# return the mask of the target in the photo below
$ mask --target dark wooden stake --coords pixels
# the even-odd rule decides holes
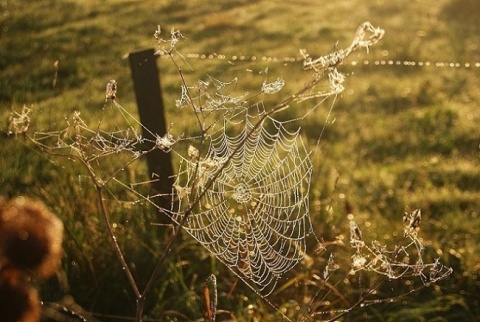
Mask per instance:
[[[134,88],[141,124],[150,131],[142,129],[144,138],[155,141],[155,134],[162,136],[167,132],[166,120],[164,113],[164,108],[156,60],[154,49],[147,49],[128,54],[134,84]],[[155,150],[147,155],[147,161],[149,170],[151,177],[154,181],[152,187],[156,193],[160,193],[166,195],[155,202],[159,206],[169,209],[171,201],[169,197],[172,191],[173,179],[173,170],[171,158],[171,154],[159,150]],[[146,146],[147,149],[153,146],[153,142],[151,146]]]

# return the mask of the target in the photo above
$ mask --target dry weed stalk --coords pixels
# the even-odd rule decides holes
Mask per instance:
[[[271,108],[263,112],[246,134],[229,154],[218,158],[204,158],[205,150],[190,146],[185,157],[175,149],[176,144],[186,138],[176,138],[170,133],[155,135],[156,139],[151,148],[141,149],[146,140],[137,131],[136,126],[143,127],[118,102],[118,84],[112,79],[106,86],[106,103],[116,109],[123,119],[131,119],[135,124],[109,131],[101,130],[100,125],[90,128],[82,119],[79,112],[75,112],[64,130],[45,133],[38,132],[32,137],[26,136],[43,151],[51,155],[66,157],[78,161],[85,169],[96,190],[98,206],[114,251],[123,268],[136,299],[136,321],[143,321],[145,299],[158,278],[162,268],[179,234],[194,213],[201,207],[203,198],[247,142],[259,131],[266,120],[275,114],[291,107],[293,103],[299,103],[309,99],[335,97],[344,90],[343,84],[346,78],[337,68],[353,51],[363,48],[367,50],[385,36],[383,30],[365,21],[358,29],[351,44],[346,48],[315,59],[310,58],[305,50],[300,51],[304,58],[304,69],[314,71],[310,82],[294,94],[287,97]],[[136,196],[139,200],[146,201],[155,206],[155,196],[146,196],[136,190],[134,186],[123,183],[116,177],[123,171],[142,156],[158,149],[170,153],[177,153],[182,159],[193,163],[192,179],[187,187],[177,182],[172,188],[172,197],[183,198],[188,201],[164,250],[159,253],[157,262],[144,288],[140,289],[125,258],[112,226],[109,211],[105,202],[105,191],[110,183],[115,182]],[[258,108],[262,102],[245,107],[244,103],[257,98],[261,94],[278,94],[286,83],[279,78],[272,82],[263,81],[258,93],[252,96],[245,95],[233,96],[224,93],[223,89],[238,81],[224,82],[211,78],[207,81],[199,81],[197,86],[189,86],[176,59],[178,53],[176,46],[183,36],[178,30],[172,29],[168,40],[163,40],[160,27],[154,32],[160,47],[157,54],[169,57],[178,70],[182,93],[176,104],[178,108],[188,108],[195,116],[200,134],[195,138],[201,148],[217,124],[243,113],[254,106]],[[436,263],[427,265],[418,261],[414,264],[406,260],[408,249],[413,247],[420,255],[422,248],[416,235],[418,230],[419,212],[409,217],[405,237],[406,245],[390,250],[376,243],[370,246],[365,243],[359,227],[354,221],[350,223],[352,248],[356,250],[352,258],[352,272],[371,271],[390,278],[399,278],[409,275],[421,277],[433,283],[449,274]],[[216,283],[213,278],[204,290],[208,321],[213,321],[216,313]],[[27,133],[30,122],[27,109],[9,120],[9,133]],[[125,162],[105,175],[97,169],[105,157],[112,156],[126,155]],[[332,253],[323,272],[324,286],[338,267]],[[336,316],[339,318],[361,304],[367,303],[368,294],[364,294],[359,301]],[[328,91],[316,90],[317,85],[326,81],[329,85]],[[237,201],[249,201],[245,193],[237,193]],[[173,209],[158,209],[169,216],[177,215]],[[318,312],[300,315],[299,320],[305,317],[315,317]],[[330,285],[330,290],[335,293],[335,285]],[[425,269],[430,269],[431,275],[425,274]],[[215,293],[210,292],[213,284],[215,288]],[[311,304],[318,299],[314,295]]]

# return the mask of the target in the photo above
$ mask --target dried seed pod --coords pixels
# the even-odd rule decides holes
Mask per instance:
[[[106,88],[106,97],[107,101],[109,99],[113,100],[116,98],[117,88],[117,83],[115,80],[111,80],[107,83]]]
[[[354,244],[362,241],[362,234],[360,229],[356,223],[354,220],[350,221],[350,240],[352,244]]]
[[[335,258],[333,253],[331,253],[328,260],[327,264],[324,270],[323,275],[324,280],[326,280],[330,277],[331,273],[335,271],[336,270],[338,265],[335,262]]]
[[[215,322],[217,307],[217,283],[215,275],[211,274],[207,279],[203,287],[203,296],[205,308],[204,317],[205,315],[205,321]]]
[[[405,212],[403,217],[404,227],[404,231],[406,235],[415,234],[418,232],[421,220],[421,209],[417,209],[410,213]]]
[[[21,113],[16,112],[12,112],[7,119],[7,129],[8,127],[7,133],[8,135],[15,134],[15,135],[19,134],[23,134],[27,132],[30,124],[30,119],[29,114],[31,113],[31,109],[25,106],[22,109]]]
[[[194,160],[198,160],[200,154],[199,150],[194,147],[191,144],[188,148],[188,155],[190,159]]]
[[[7,267],[18,270],[34,272],[40,277],[46,278],[52,275],[57,269],[60,263],[61,259],[63,231],[63,224],[54,214],[49,211],[43,203],[22,197],[18,197],[6,202],[0,203],[0,267]]]
[[[419,209],[417,209],[412,212],[409,228],[410,228],[410,230],[416,231],[420,228],[419,227],[421,220],[421,210]]]

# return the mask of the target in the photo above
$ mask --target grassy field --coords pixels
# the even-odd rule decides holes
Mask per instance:
[[[405,210],[422,209],[421,236],[426,247],[426,258],[438,257],[455,271],[448,279],[397,300],[356,309],[343,319],[350,321],[476,321],[480,315],[479,251],[480,213],[480,112],[480,68],[474,65],[480,62],[480,3],[476,0],[401,1],[287,1],[190,1],[66,1],[43,0],[34,2],[0,1],[0,118],[5,120],[12,111],[20,111],[25,104],[32,109],[30,132],[64,129],[66,118],[78,109],[85,121],[95,124],[100,119],[121,122],[105,105],[105,85],[111,78],[119,82],[118,102],[134,115],[136,107],[127,55],[132,51],[157,46],[153,33],[159,24],[166,33],[174,26],[188,38],[177,46],[181,53],[225,55],[225,59],[187,59],[190,66],[181,61],[186,78],[192,82],[207,75],[224,80],[239,79],[234,92],[256,92],[260,87],[267,67],[269,79],[283,78],[287,84],[280,94],[262,97],[267,107],[303,87],[310,77],[299,62],[284,62],[285,57],[300,57],[299,49],[304,48],[314,57],[348,46],[358,25],[367,20],[386,30],[385,38],[367,52],[355,52],[340,69],[347,74],[346,89],[336,101],[315,157],[311,191],[311,216],[316,234],[327,242],[348,239],[347,213],[351,212],[368,240],[394,242],[402,231],[402,216]],[[5,122],[1,124],[0,194],[7,197],[26,195],[41,199],[63,219],[66,231],[63,273],[41,287],[45,302],[56,302],[99,321],[127,321],[135,314],[135,299],[107,239],[95,201],[95,191],[81,166],[69,160],[46,155],[22,137],[7,137]],[[240,282],[231,296],[227,294],[237,278],[186,233],[178,240],[146,305],[146,316],[154,320],[197,320],[202,318],[201,288],[207,276],[213,273],[218,278],[220,321],[234,316],[239,320],[276,320],[279,314]],[[114,186],[110,200],[117,234],[140,285],[145,283],[171,232],[170,228],[150,225],[159,221],[159,213],[142,203],[127,207],[119,201],[131,196]],[[167,118],[175,135],[188,134],[186,127],[195,118],[178,112],[174,104],[181,94],[178,72],[170,61],[158,59]],[[313,150],[331,105],[331,99],[301,122],[303,140]],[[391,298],[410,290],[412,281],[402,281],[392,285],[387,283],[378,292]],[[338,289],[352,302],[362,286],[340,282]],[[306,102],[280,116],[284,118],[303,115],[314,103]],[[140,161],[125,176],[146,178],[146,166]],[[349,261],[348,246],[332,246],[339,258]],[[107,174],[111,164],[104,164],[101,172]],[[324,265],[328,254],[315,260]],[[270,61],[261,57],[276,57],[279,61]],[[258,58],[241,60],[241,55]],[[414,67],[403,62],[416,62]]]

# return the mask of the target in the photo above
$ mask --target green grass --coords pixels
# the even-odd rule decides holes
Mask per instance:
[[[316,1],[218,1],[207,5],[200,1],[53,1],[44,0],[30,3],[7,1],[1,2],[0,31],[0,118],[5,119],[12,109],[20,111],[24,104],[33,108],[31,131],[59,129],[65,127],[65,118],[78,109],[87,121],[95,124],[100,117],[118,122],[103,109],[105,84],[112,78],[119,82],[118,101],[133,114],[136,110],[133,89],[126,54],[136,49],[156,46],[153,33],[159,23],[166,33],[173,27],[181,30],[188,39],[177,46],[181,53],[219,53],[228,57],[246,55],[297,58],[302,47],[314,56],[330,52],[338,41],[340,48],[347,46],[358,25],[367,20],[386,30],[385,38],[367,54],[355,52],[350,59],[361,63],[340,68],[350,74],[343,95],[337,99],[331,119],[336,121],[327,126],[314,162],[311,204],[315,231],[327,241],[340,235],[349,236],[345,206],[352,207],[357,222],[371,239],[393,240],[393,231],[401,232],[401,218],[405,209],[421,208],[423,216],[421,233],[430,255],[436,255],[455,270],[450,278],[394,303],[374,305],[352,312],[350,320],[410,321],[422,318],[431,321],[475,320],[480,313],[478,276],[480,181],[479,170],[479,68],[470,68],[387,66],[363,65],[363,59],[474,63],[480,61],[479,38],[480,23],[473,13],[480,9],[476,0],[444,0],[433,3],[404,1],[332,1],[320,4]],[[78,164],[43,154],[22,138],[13,139],[1,134],[2,154],[0,161],[0,193],[5,196],[24,194],[42,199],[62,217],[66,227],[64,270],[65,280],[50,282],[41,289],[47,301],[61,301],[68,294],[87,311],[107,315],[133,316],[135,311],[134,297],[109,244],[96,207],[94,189]],[[238,319],[253,320],[256,313],[265,319],[276,314],[244,285],[238,283],[233,299],[226,296],[235,279],[230,272],[185,234],[176,245],[147,304],[147,315],[153,318],[172,317],[198,319],[202,316],[200,296],[203,282],[211,272],[217,275],[220,298],[219,309],[232,311]],[[127,209],[112,196],[110,202],[119,237],[140,284],[145,283],[170,231],[150,224],[157,222],[159,214],[145,204]],[[182,63],[186,78],[192,82],[208,74],[226,81],[238,76],[237,93],[258,91],[264,76],[259,74],[269,67],[269,81],[281,77],[286,80],[285,96],[307,83],[309,74],[303,71],[300,63],[252,62],[190,59],[191,70]],[[174,102],[181,94],[178,73],[168,60],[158,59],[168,122],[172,122],[174,135],[181,135],[190,119],[175,109]],[[305,142],[314,146],[330,106],[324,104],[301,123]],[[308,102],[294,107],[281,117],[301,116],[310,106]],[[145,164],[137,163],[130,175],[145,178]],[[59,62],[57,85],[52,89],[55,61]],[[264,96],[266,105],[275,103],[282,95]],[[117,187],[112,187],[117,200],[128,197]],[[249,304],[257,312],[249,316]],[[336,253],[348,250],[337,245]],[[351,286],[352,295],[359,286]]]

